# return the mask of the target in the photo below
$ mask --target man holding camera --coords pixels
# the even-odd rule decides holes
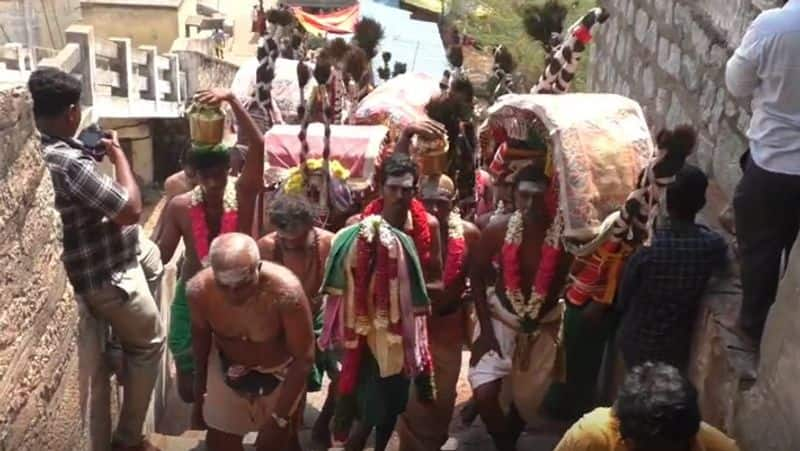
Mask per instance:
[[[138,222],[142,211],[141,195],[128,162],[114,132],[105,134],[96,148],[89,148],[74,138],[81,121],[81,83],[69,74],[55,68],[43,68],[32,73],[27,85],[33,98],[35,119],[42,138],[44,160],[50,172],[55,192],[55,206],[61,216],[63,232],[63,261],[70,281],[78,298],[94,315],[107,321],[121,344],[126,358],[126,372],[121,381],[124,388],[124,399],[117,428],[112,441],[112,451],[150,451],[158,450],[143,438],[142,429],[164,349],[164,333],[158,309],[137,256],[140,247]],[[115,167],[116,181],[101,173],[95,165],[106,156]]]

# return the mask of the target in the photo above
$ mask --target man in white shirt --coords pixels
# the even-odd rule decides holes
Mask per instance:
[[[800,87],[797,83],[800,78],[800,0],[784,0],[784,7],[764,11],[750,26],[741,43],[727,64],[726,83],[729,91],[736,97],[751,98],[753,116],[747,133],[750,143],[750,156],[745,166],[744,174],[736,190],[734,201],[737,237],[741,253],[742,265],[743,302],[739,322],[743,330],[754,339],[760,340],[768,311],[775,298],[780,273],[781,257],[792,248],[800,226]]]

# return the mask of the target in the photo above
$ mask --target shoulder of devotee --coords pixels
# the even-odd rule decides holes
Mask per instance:
[[[212,269],[209,267],[201,270],[188,280],[186,284],[186,291],[188,302],[196,302],[204,298],[204,294],[209,287],[209,281],[213,280],[212,273]]]
[[[480,238],[481,232],[477,225],[469,221],[462,220],[462,225],[464,233],[464,236],[468,241],[471,240],[475,241]]]
[[[302,292],[302,285],[296,275],[289,269],[282,265],[266,261],[261,262],[261,272],[266,278],[266,284],[265,288],[271,291],[282,292],[286,292],[294,290],[298,290]]]

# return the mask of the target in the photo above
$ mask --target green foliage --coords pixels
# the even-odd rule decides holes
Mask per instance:
[[[517,64],[516,70],[524,77],[526,90],[536,81],[543,71],[545,53],[540,42],[534,41],[526,31],[522,12],[534,5],[543,5],[549,0],[453,0],[449,21],[453,22],[463,34],[475,38],[485,51],[490,52],[495,45],[503,44],[510,50]],[[597,0],[560,0],[567,9],[567,16],[563,25],[565,29],[597,5]],[[583,55],[582,65],[572,86],[572,91],[582,91],[585,87],[588,52]]]

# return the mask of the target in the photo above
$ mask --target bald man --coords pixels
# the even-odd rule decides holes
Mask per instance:
[[[297,440],[298,412],[305,389],[306,381],[314,361],[313,335],[310,308],[301,283],[289,269],[272,263],[260,261],[258,245],[251,237],[237,232],[218,236],[210,246],[210,267],[202,270],[188,282],[187,293],[192,322],[193,350],[196,367],[193,422],[208,428],[207,446],[210,451],[243,451],[242,438],[246,433],[259,431],[255,449],[275,451],[300,448]]]

